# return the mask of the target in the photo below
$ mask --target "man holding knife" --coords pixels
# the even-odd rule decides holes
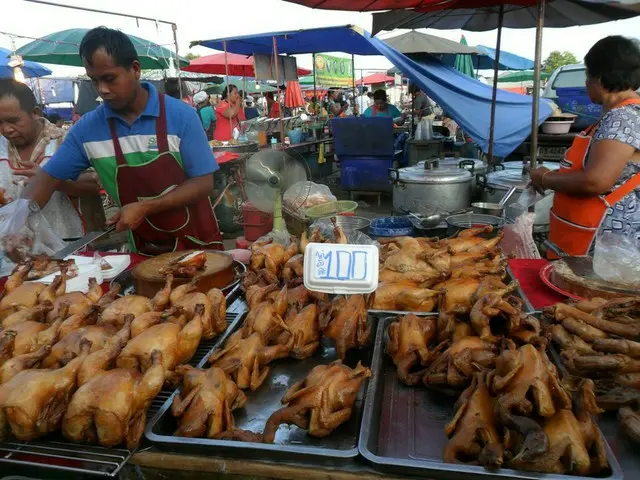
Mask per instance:
[[[104,187],[122,209],[111,221],[118,231],[130,231],[131,249],[148,255],[190,248],[222,248],[222,240],[209,198],[213,188],[213,174],[218,168],[196,112],[185,103],[159,93],[151,84],[140,82],[140,65],[136,51],[130,39],[120,31],[99,27],[88,32],[81,43],[79,50],[87,73],[104,102],[100,107],[84,116],[70,131],[57,152],[30,182],[23,195],[42,207],[62,181],[77,178],[80,173],[91,166],[95,169]]]

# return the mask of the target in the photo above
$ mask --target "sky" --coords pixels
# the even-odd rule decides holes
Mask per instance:
[[[264,32],[353,24],[371,30],[372,14],[336,11],[314,10],[279,0],[113,0],[105,3],[94,0],[49,0],[60,4],[75,5],[155,18],[176,23],[180,55],[189,52],[204,55],[216,52],[204,47],[189,48],[190,41],[210,39]],[[36,4],[21,0],[2,0],[3,11],[12,13],[0,15],[0,46],[11,49],[13,44],[19,47],[31,40],[9,36],[5,33],[37,38],[59,30],[82,27],[87,28],[104,25],[165,45],[174,43],[170,26],[109,15],[86,12]],[[640,16],[633,19],[590,26],[543,30],[543,60],[552,50],[571,51],[581,60],[592,44],[602,37],[615,34],[636,37],[640,34]],[[533,59],[535,44],[535,29],[504,29],[502,41],[503,50]],[[460,30],[424,30],[428,33],[457,41],[464,34],[469,45],[495,46],[496,32],[464,32]],[[356,69],[370,70],[390,68],[391,64],[382,57],[356,57]],[[81,68],[48,65],[56,75],[76,75],[84,72]],[[298,58],[299,66],[311,68],[311,55]],[[381,38],[395,35],[403,31],[379,34]]]

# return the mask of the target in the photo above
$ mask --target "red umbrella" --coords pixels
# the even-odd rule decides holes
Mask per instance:
[[[435,3],[444,3],[438,0],[286,0],[286,1],[313,8],[336,10],[365,11],[378,11],[396,9],[409,9],[416,8]]]
[[[387,74],[383,72],[379,72],[368,75],[361,79],[356,80],[356,85],[362,85],[360,84],[368,85],[384,83],[388,84],[389,83],[394,83],[394,77],[386,75]]]
[[[187,66],[182,68],[182,70],[191,72],[221,75],[227,74],[225,63],[225,53],[220,53],[197,58]],[[226,53],[226,59],[228,66],[228,74],[232,76],[255,77],[253,57],[238,54]],[[311,74],[311,71],[303,68],[297,68],[299,76]]]
[[[284,102],[285,106],[289,108],[293,108],[300,107],[304,106],[303,96],[300,85],[298,81],[288,81],[286,86],[286,90]]]

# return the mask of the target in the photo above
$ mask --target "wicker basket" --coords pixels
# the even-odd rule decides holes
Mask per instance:
[[[357,202],[348,200],[340,200],[338,201],[333,201],[307,208],[305,212],[306,216],[312,219],[315,219],[339,215],[352,212],[356,210],[358,206]]]
[[[291,210],[286,207],[283,207],[283,218],[285,221],[287,229],[291,234],[296,236],[299,238],[303,232],[307,231],[313,220],[308,217],[302,212],[295,212]]]

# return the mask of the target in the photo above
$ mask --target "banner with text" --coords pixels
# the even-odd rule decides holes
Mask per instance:
[[[315,54],[314,71],[316,86],[321,87],[338,87],[351,88],[353,84],[352,59],[339,57],[323,54]]]

